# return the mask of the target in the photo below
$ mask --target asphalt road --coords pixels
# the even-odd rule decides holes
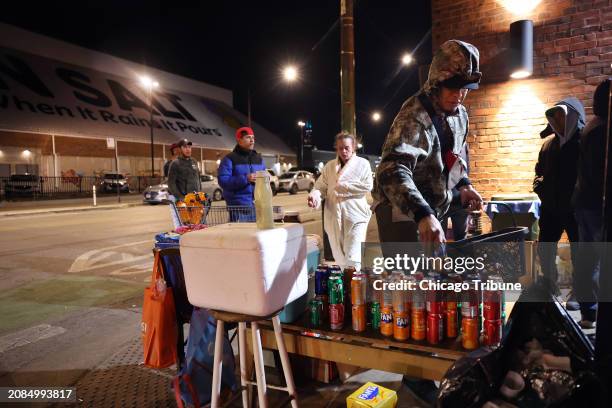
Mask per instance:
[[[130,208],[3,218],[0,227],[0,359],[0,385],[41,385],[70,384],[112,354],[114,350],[139,336],[140,311],[142,291],[151,274],[153,238],[156,233],[172,229],[168,206],[143,205]],[[296,195],[280,194],[274,198],[274,204],[289,210],[311,211],[306,208],[306,192]],[[321,221],[312,221],[304,224],[307,233],[321,233]]]

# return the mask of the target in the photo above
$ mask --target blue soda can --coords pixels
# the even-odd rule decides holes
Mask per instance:
[[[328,295],[328,280],[331,272],[327,269],[319,268],[315,272],[315,295]]]

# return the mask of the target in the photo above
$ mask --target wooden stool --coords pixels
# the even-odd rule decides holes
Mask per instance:
[[[297,408],[297,394],[287,353],[282,333],[282,328],[278,314],[282,311],[282,309],[267,316],[254,316],[220,311],[210,310],[211,315],[217,320],[217,327],[214,358],[211,408],[219,408],[219,402],[221,383],[224,326],[225,322],[231,323],[238,322],[240,372],[243,406],[245,408],[249,407],[248,389],[255,384],[258,390],[259,408],[268,408],[266,391],[268,387],[272,389],[288,392],[292,408]],[[287,386],[283,387],[269,385],[266,383],[261,340],[258,321],[272,318],[274,330],[283,371]],[[247,380],[246,356],[247,352],[246,333],[246,322],[251,322],[253,349],[256,377],[256,382]]]

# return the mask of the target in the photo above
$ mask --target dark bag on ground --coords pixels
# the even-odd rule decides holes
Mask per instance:
[[[216,321],[209,313],[207,309],[194,307],[190,322],[190,329],[186,349],[184,365],[175,379],[173,385],[178,406],[182,406],[183,402],[197,407],[209,403],[211,399],[212,380],[216,331]],[[224,336],[221,383],[222,388],[227,387],[233,392],[238,388],[235,376],[235,364],[233,351],[226,332]]]
[[[442,408],[456,408],[480,407],[490,401],[497,406],[537,407],[555,407],[596,406],[602,387],[594,372],[594,350],[590,342],[565,309],[543,288],[535,286],[524,291],[511,312],[501,345],[498,349],[481,348],[455,362],[445,375],[440,385],[436,406]],[[521,375],[523,384],[515,387],[511,380],[516,378]],[[557,361],[562,361],[564,369],[554,368]],[[544,303],[541,299],[550,299]]]

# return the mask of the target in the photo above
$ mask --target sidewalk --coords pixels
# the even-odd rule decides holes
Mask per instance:
[[[53,213],[60,213],[80,211],[103,210],[132,207],[131,206],[142,205],[143,196],[140,192],[136,194],[125,194],[120,196],[120,203],[116,195],[106,195],[97,197],[97,206],[93,206],[93,197],[68,199],[46,200],[14,201],[0,201],[0,217],[13,216],[22,216]]]

